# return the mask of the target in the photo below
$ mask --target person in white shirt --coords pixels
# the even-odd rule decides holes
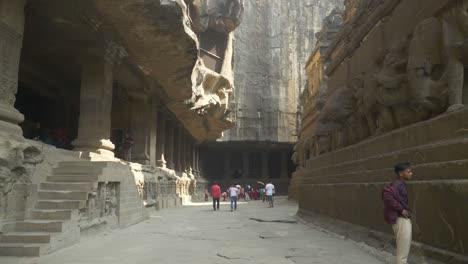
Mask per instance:
[[[269,203],[269,208],[270,208],[274,207],[273,202],[273,196],[275,192],[275,188],[273,184],[270,181],[265,187],[266,196],[267,200]]]
[[[239,192],[239,190],[235,185],[231,185],[231,186],[228,191],[230,196],[231,206],[231,213],[233,210],[237,210],[237,200]]]

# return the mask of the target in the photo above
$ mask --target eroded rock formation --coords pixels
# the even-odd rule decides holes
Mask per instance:
[[[243,12],[243,1],[216,1],[200,0],[188,1],[176,0],[139,3],[124,1],[118,1],[98,0],[95,4],[98,12],[103,15],[96,20],[102,20],[104,25],[114,25],[124,46],[143,72],[151,78],[155,89],[162,88],[161,94],[167,103],[170,110],[176,115],[199,142],[214,140],[221,136],[222,132],[233,125],[232,121],[228,118],[227,102],[233,89],[232,79],[230,75],[232,54],[230,33],[240,24]],[[198,56],[200,48],[204,49],[203,38],[210,39],[211,35],[207,36],[202,34],[211,30],[219,32],[222,44],[215,42],[211,45],[217,45],[221,52],[219,59],[224,69],[217,72],[214,68],[206,67],[203,59]]]

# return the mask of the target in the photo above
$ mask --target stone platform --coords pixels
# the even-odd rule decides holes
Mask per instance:
[[[2,264],[32,264],[54,264],[129,263],[139,264],[156,263],[168,264],[177,263],[204,263],[281,264],[304,263],[384,264],[386,255],[378,251],[372,251],[354,243],[325,232],[312,226],[299,223],[295,217],[297,205],[280,196],[276,201],[276,206],[272,209],[267,208],[267,204],[259,201],[244,203],[239,203],[238,211],[230,213],[228,203],[222,203],[219,211],[213,211],[209,203],[197,203],[181,208],[175,208],[151,214],[149,220],[123,230],[116,230],[109,233],[84,237],[80,243],[66,249],[38,258],[23,259],[11,258],[1,258]]]
[[[463,205],[468,199],[468,108],[442,115],[431,120],[409,126],[309,160],[305,168],[295,173],[290,189],[292,197],[299,200],[301,213],[312,212],[390,234],[392,229],[383,221],[383,204],[381,200],[381,189],[394,178],[393,167],[397,162],[408,161],[414,164],[414,180],[408,184],[410,205],[414,209],[413,228],[413,238],[416,242],[421,254],[441,259],[445,263],[467,263],[466,253],[468,249],[468,230],[464,227],[468,216],[468,207]]]

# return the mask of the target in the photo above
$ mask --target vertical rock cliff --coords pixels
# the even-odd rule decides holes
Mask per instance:
[[[308,57],[314,48],[315,40],[315,33],[321,29],[323,18],[336,7],[342,5],[342,0],[246,0],[243,22],[235,32],[234,53],[234,66],[235,90],[230,107],[236,120],[236,127],[226,132],[222,140],[227,141],[248,140],[259,141],[292,142],[297,141],[297,112],[299,95],[305,85],[306,79],[304,67]]]

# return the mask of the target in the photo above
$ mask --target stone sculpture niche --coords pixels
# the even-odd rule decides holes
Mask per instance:
[[[86,203],[86,207],[80,210],[80,222],[90,222],[93,220],[105,217],[110,217],[119,216],[119,194],[120,182],[99,182],[96,190],[89,193],[88,198]]]

